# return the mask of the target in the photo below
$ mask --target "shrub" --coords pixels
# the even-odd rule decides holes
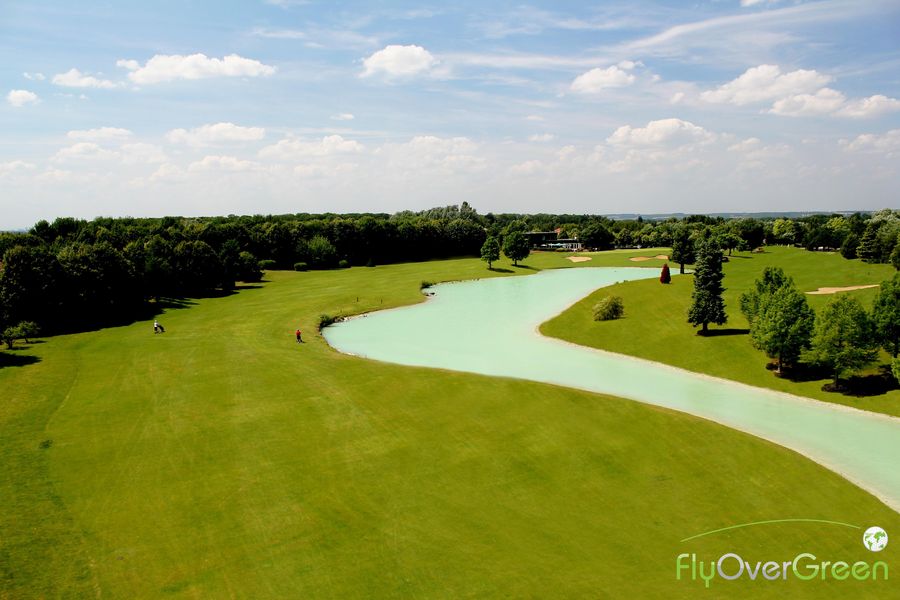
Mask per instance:
[[[341,259],[338,263],[338,268],[342,268],[342,269],[351,267],[350,266],[350,262],[344,259]]]
[[[340,316],[334,316],[327,314],[320,314],[318,325],[318,330],[321,332],[324,328],[337,322],[340,322],[343,318]]]
[[[896,380],[900,383],[900,357],[893,359],[892,364],[892,372]]]
[[[430,287],[435,284],[433,282],[425,280],[420,281],[420,290]]]
[[[668,264],[667,263],[663,265],[659,279],[661,283],[666,284],[671,283],[671,276]]]
[[[259,261],[258,266],[259,264],[259,269],[263,271],[268,270],[273,270],[276,265],[276,261],[268,259],[264,259]]]
[[[295,271],[307,271],[308,269],[308,264],[305,262],[298,262],[294,263],[293,267]]]
[[[599,321],[604,321],[617,319],[623,316],[624,312],[624,305],[621,297],[615,296],[608,296],[603,298],[594,306],[593,311],[594,320]]]
[[[374,267],[377,265],[376,264],[373,258],[369,258],[366,264],[366,267]]]

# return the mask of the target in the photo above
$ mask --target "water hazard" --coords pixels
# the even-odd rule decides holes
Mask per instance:
[[[883,499],[895,510],[900,510],[900,419],[811,400],[693,373],[652,362],[578,346],[539,335],[536,327],[597,288],[621,281],[658,277],[656,269],[624,268],[577,268],[546,271],[533,275],[442,284],[428,289],[434,296],[422,304],[368,314],[326,328],[325,337],[332,346],[343,352],[388,362],[534,380],[628,398],[693,414],[755,435],[793,449],[839,473]]]

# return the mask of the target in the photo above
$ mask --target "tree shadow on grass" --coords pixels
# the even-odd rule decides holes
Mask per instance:
[[[511,273],[515,272],[511,269],[501,268],[499,268],[494,267],[487,270],[498,273]]]
[[[41,360],[40,357],[29,355],[23,355],[5,350],[0,352],[0,368],[11,367],[20,367],[38,363]],[[23,348],[19,347],[18,348],[14,348],[14,350],[19,350]]]
[[[826,368],[801,363],[788,368],[784,368],[780,376],[793,382],[807,382],[829,380],[821,387],[823,391],[854,397],[864,397],[881,396],[893,390],[900,389],[900,385],[893,376],[889,365],[880,365],[878,373],[862,375],[854,375],[840,380],[836,387],[831,380],[834,374]],[[773,371],[776,367],[775,363],[770,363],[766,368]]]
[[[519,264],[521,265],[514,265],[515,268],[529,270],[540,270],[535,267],[527,265]]]
[[[702,330],[697,331],[697,335],[704,337],[717,337],[722,336],[745,335],[749,334],[749,329],[735,328],[726,328],[724,329],[711,329],[704,333]]]

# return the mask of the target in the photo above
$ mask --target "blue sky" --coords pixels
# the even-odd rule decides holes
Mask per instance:
[[[900,206],[900,3],[895,0],[720,0],[705,2],[456,2],[452,3],[249,1],[239,2],[0,2],[0,94],[0,228],[27,227],[38,219],[71,216],[373,211],[386,212],[468,201],[481,211],[621,213],[871,209]]]

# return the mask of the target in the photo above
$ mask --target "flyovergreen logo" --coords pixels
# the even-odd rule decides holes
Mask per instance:
[[[789,560],[747,560],[735,552],[728,552],[713,560],[698,559],[696,553],[682,553],[677,556],[675,570],[676,580],[702,581],[707,589],[717,577],[727,582],[741,579],[777,581],[792,578],[803,581],[834,579],[840,581],[851,579],[857,581],[889,579],[889,568],[885,561],[866,562],[860,561],[849,563],[845,561],[822,560],[809,552],[801,552]],[[857,529],[862,527],[840,522],[812,519],[782,519],[741,524],[718,529],[691,536],[682,540],[684,542],[729,530],[746,527],[786,522],[823,523]],[[864,532],[862,540],[865,547],[872,552],[881,552],[888,544],[888,535],[882,527],[872,526]]]

